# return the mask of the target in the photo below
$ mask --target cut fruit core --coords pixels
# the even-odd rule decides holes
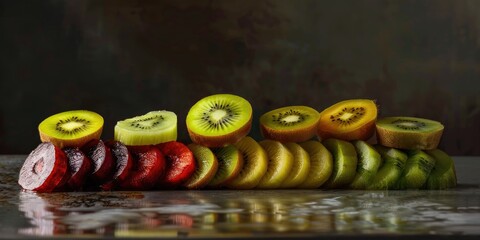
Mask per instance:
[[[44,159],[42,156],[34,165],[34,173],[36,174],[40,174],[42,172],[44,164]]]
[[[79,131],[76,129],[79,129],[84,128],[85,124],[86,123],[82,123],[73,121],[69,121],[69,122],[62,123],[64,124],[58,123],[57,126],[58,130],[66,129],[67,131],[72,132]]]
[[[214,111],[210,114],[211,119],[216,122],[220,122],[227,114],[227,111],[226,111],[222,109],[218,109]]]
[[[285,117],[281,119],[281,121],[289,123],[294,123],[299,121],[300,120],[300,116],[296,115],[292,115]]]
[[[400,119],[393,122],[392,123],[396,125],[398,127],[405,130],[417,130],[420,128],[425,126],[425,123],[419,122],[414,120]]]
[[[345,113],[339,118],[345,121],[349,119],[349,118],[353,116],[353,114],[351,113]]]

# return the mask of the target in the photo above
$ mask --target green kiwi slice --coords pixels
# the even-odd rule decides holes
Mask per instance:
[[[210,149],[206,147],[196,144],[191,143],[187,146],[192,152],[194,156],[196,163],[196,169],[192,176],[185,182],[182,184],[188,189],[199,189],[205,187],[212,179],[216,174],[218,167],[218,162],[216,157]]]
[[[51,142],[56,146],[61,148],[68,147],[81,147],[88,142],[94,139],[99,139],[102,132],[104,121],[103,117],[94,112],[85,110],[74,110],[59,113],[51,116],[41,122],[38,127],[40,138],[42,142]]]
[[[455,187],[457,185],[457,181],[455,167],[454,162],[448,154],[443,151],[439,149],[431,150],[426,152],[435,159],[435,165],[429,175],[426,182],[425,187],[426,189],[437,190],[451,188]]]
[[[260,117],[260,124],[262,136],[266,138],[283,142],[302,142],[308,140],[315,136],[319,118],[319,114],[315,109],[305,106],[287,106],[289,107],[284,107],[267,112]]]
[[[218,188],[224,185],[230,181],[238,175],[243,167],[243,163],[244,163],[242,154],[234,145],[229,145],[224,147],[218,148],[212,148],[212,151],[217,158],[218,164],[218,168],[216,173],[212,180],[208,183],[208,187],[214,188]]]
[[[405,167],[405,164],[408,158],[407,154],[397,149],[383,147],[385,146],[376,145],[375,148],[380,154],[383,160],[383,163],[380,167],[377,173],[374,177],[370,185],[367,186],[367,189],[377,190],[398,189],[398,182]]]
[[[251,128],[252,108],[249,102],[242,97],[230,94],[217,94],[206,97],[202,99],[192,106],[187,115],[186,122],[187,127],[191,140],[195,143],[209,147],[220,147],[235,143],[248,134]]]
[[[354,145],[357,152],[358,158],[358,163],[356,171],[357,171],[354,179],[350,185],[350,188],[355,189],[366,189],[367,186],[370,185],[379,168],[382,163],[382,159],[380,155],[371,145],[364,141],[359,140],[353,142]]]
[[[444,126],[439,122],[427,119],[411,117],[389,117],[378,120],[376,124],[377,136],[378,141],[381,145],[394,148],[405,149],[412,149],[429,150],[437,148],[441,138],[444,128]]]
[[[128,146],[154,145],[166,142],[176,141],[177,137],[177,117],[175,113],[170,111],[163,110],[159,111],[152,111],[140,116],[130,118],[117,122],[114,129],[114,139]]]
[[[286,146],[281,143],[282,142],[271,140],[264,140],[259,142],[260,146],[266,151],[268,159],[268,164],[267,171],[260,181],[256,188],[263,189],[272,189],[279,188],[288,176],[292,168],[293,162],[293,156]]]
[[[354,146],[349,142],[342,140],[330,138],[322,142],[328,150],[332,153],[333,159],[333,169],[332,174],[328,180],[324,185],[327,188],[342,188],[346,186],[352,182],[355,177],[358,159],[357,158],[357,154]]]
[[[414,150],[409,152],[409,157],[406,162],[405,167],[399,180],[398,185],[399,189],[418,189],[422,187],[425,183],[431,171],[435,165],[435,159],[421,150]]]
[[[251,137],[247,136],[242,139],[234,145],[242,154],[244,162],[243,167],[238,175],[228,183],[227,182],[226,186],[232,189],[251,189],[256,187],[267,171],[268,165],[268,159],[267,154],[263,148]]]

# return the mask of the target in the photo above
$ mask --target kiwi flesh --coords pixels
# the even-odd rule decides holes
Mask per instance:
[[[187,129],[191,139],[195,143],[209,147],[222,147],[237,142],[248,134],[251,128],[252,114],[252,108],[249,102],[242,97],[230,94],[216,94],[203,98],[192,106],[187,114],[186,121]]]
[[[428,150],[427,153],[435,159],[435,165],[429,175],[427,179],[426,183],[424,187],[427,189],[436,190],[451,188],[455,187],[457,185],[457,181],[455,167],[453,159],[449,155],[440,149]]]
[[[264,140],[259,142],[260,146],[266,151],[268,159],[268,164],[267,171],[262,178],[256,188],[263,189],[272,189],[279,188],[283,182],[288,176],[291,170],[293,163],[293,156],[285,145],[278,141],[270,140]]]
[[[350,188],[355,189],[366,189],[366,186],[370,185],[379,168],[382,163],[382,159],[379,153],[375,149],[375,148],[366,142],[361,140],[353,141],[353,143],[357,152],[358,158],[358,162],[356,172],[357,170],[355,177],[350,185]]]
[[[290,172],[286,179],[285,179],[281,185],[281,188],[292,188],[296,187],[306,180],[308,176],[310,168],[310,157],[307,151],[298,144],[292,142],[284,143],[285,147],[289,150],[293,157],[293,164],[290,170]]]
[[[323,144],[317,141],[306,141],[298,144],[307,152],[309,156],[310,166],[307,177],[297,188],[307,189],[311,189],[318,188],[324,184],[330,177],[332,173],[333,167],[333,159],[332,155]]]
[[[435,165],[435,159],[421,150],[413,150],[409,152],[409,156],[406,162],[405,167],[399,180],[398,185],[399,189],[420,189],[425,183],[431,171]]]
[[[440,122],[432,120],[413,117],[387,117],[378,120],[376,124],[377,136],[377,140],[381,145],[394,148],[404,149],[408,149],[431,150],[436,148],[440,142],[444,127]]]
[[[375,128],[375,122],[377,118],[377,112],[378,112],[376,104],[374,100],[366,99],[349,99],[337,103],[327,108],[320,113],[320,118],[317,130],[318,136],[323,140],[330,138],[334,138],[347,141],[360,140],[367,140],[373,136]]]
[[[75,110],[58,113],[48,117],[39,124],[38,129],[41,141],[44,142],[50,142],[59,148],[70,147],[81,147],[88,142],[95,139],[99,139],[103,130],[104,120],[102,116],[95,112],[84,110]]]
[[[133,117],[117,122],[114,129],[114,139],[128,146],[133,146],[154,145],[166,142],[176,141],[177,137],[177,117],[175,113],[170,111],[163,110],[159,111],[152,111],[140,116]]]
[[[194,156],[196,163],[196,169],[192,176],[182,184],[188,189],[199,189],[205,187],[211,180],[215,175],[218,168],[218,162],[216,157],[210,149],[204,146],[192,143],[187,146],[192,152]]]
[[[285,142],[301,142],[309,140],[316,134],[316,130],[319,118],[319,114],[315,109],[305,106],[287,106],[289,107],[284,107],[267,112],[260,117],[260,122],[261,132],[264,138]]]
[[[367,189],[375,190],[379,190],[398,189],[398,182],[405,167],[405,164],[408,158],[407,154],[397,149],[393,148],[389,148],[379,145],[375,145],[375,149],[379,152],[382,158],[383,163],[380,167],[377,173],[374,177],[370,185],[367,186]]]
[[[208,187],[214,188],[218,188],[223,186],[229,182],[237,176],[240,172],[243,167],[244,162],[242,153],[233,145],[226,145],[228,146],[217,148],[213,148],[212,151],[216,157],[218,162],[218,168],[216,173],[212,180],[208,183]]]
[[[229,188],[234,189],[252,189],[256,187],[267,171],[268,163],[268,159],[267,154],[263,148],[251,137],[247,136],[242,139],[238,142],[234,144],[237,148],[242,154],[244,162],[243,167],[238,175],[228,183],[225,185]]]
[[[355,177],[356,173],[356,169],[358,160],[356,151],[354,146],[350,142],[337,139],[330,138],[322,142],[328,150],[332,153],[333,159],[333,169],[332,174],[328,180],[323,187],[334,189],[332,188],[342,188],[346,186],[352,182]]]

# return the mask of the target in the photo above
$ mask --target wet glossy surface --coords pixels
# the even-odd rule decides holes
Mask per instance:
[[[26,156],[1,156],[0,161],[0,231],[4,237],[58,236],[68,238],[74,236],[117,237],[143,237],[168,238],[185,237],[198,238],[221,237],[308,237],[320,235],[324,237],[361,237],[388,236],[395,237],[406,235],[418,237],[435,236],[475,237],[480,236],[480,195],[478,171],[480,164],[480,158],[455,158],[459,185],[456,189],[440,191],[369,191],[325,190],[217,191],[106,192],[91,192],[39,194],[21,191],[16,183],[18,170]]]

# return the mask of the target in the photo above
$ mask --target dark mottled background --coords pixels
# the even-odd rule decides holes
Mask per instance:
[[[473,0],[427,1],[390,0],[296,1],[135,1],[131,0],[99,1],[46,1],[2,0],[0,4],[1,17],[0,38],[1,82],[0,153],[27,153],[38,144],[37,124],[44,118],[60,111],[75,109],[90,109],[103,115],[106,121],[103,139],[113,137],[113,126],[117,120],[159,109],[174,110],[179,116],[180,140],[188,141],[184,121],[188,108],[200,98],[210,94],[228,92],[240,95],[252,102],[255,120],[264,112],[280,106],[299,104],[308,105],[320,110],[340,100],[351,98],[369,98],[378,100],[381,116],[406,115],[436,119],[447,125],[440,147],[455,155],[480,155],[480,13],[480,1]],[[254,120],[253,137],[260,138],[258,124]]]

